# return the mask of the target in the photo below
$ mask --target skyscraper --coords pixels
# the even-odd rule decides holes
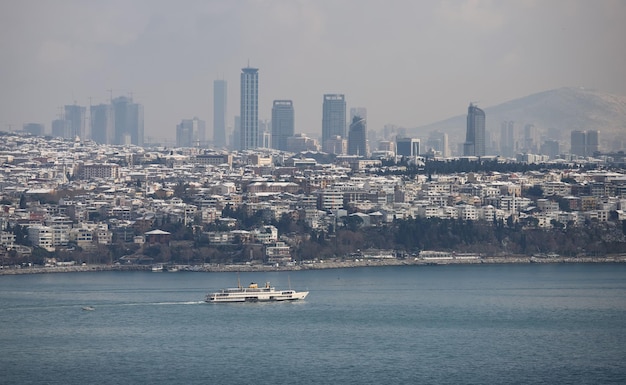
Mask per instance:
[[[484,111],[470,103],[468,110],[466,136],[466,140],[463,146],[463,156],[484,156],[486,147],[485,138],[485,115]]]
[[[69,126],[69,130],[67,138],[73,139],[79,137],[82,139],[86,139],[85,125],[86,113],[86,109],[84,106],[72,105],[67,105],[64,107],[65,111],[65,120],[68,121]]]
[[[367,145],[366,136],[366,119],[356,115],[353,118],[349,128],[348,137],[348,155],[355,155],[366,156],[367,152],[366,143]]]
[[[271,140],[272,148],[283,150],[287,150],[287,138],[294,136],[295,130],[294,113],[293,102],[290,100],[275,100],[273,103],[271,123],[272,127],[271,134]]]
[[[122,96],[112,100],[112,106],[114,115],[113,144],[122,145],[132,144],[142,146],[144,138],[144,114],[142,104],[133,103],[132,98]]]
[[[244,150],[249,149],[253,149],[258,147],[258,69],[246,67],[242,69],[241,78],[241,102],[240,106],[241,128],[241,134],[240,149]]]
[[[226,146],[226,126],[227,104],[227,82],[224,80],[215,80],[213,92],[214,93],[213,108],[213,140],[215,148],[221,148]]]
[[[586,132],[586,154],[589,156],[593,156],[595,152],[599,151],[599,131],[597,130],[589,130],[587,131]]]
[[[585,142],[586,144],[586,135],[584,131],[575,130],[571,132],[571,154],[582,156],[586,156]]]
[[[113,109],[110,104],[101,104],[90,107],[90,115],[91,139],[100,144],[113,144],[113,134],[114,122]]]
[[[346,137],[345,133],[346,127],[346,107],[345,96],[342,94],[325,94],[323,98],[322,142],[322,145],[325,146],[325,142],[329,139],[339,136],[342,138]]]

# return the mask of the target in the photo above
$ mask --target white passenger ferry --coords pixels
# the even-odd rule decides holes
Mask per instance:
[[[258,284],[252,283],[247,287],[243,287],[240,285],[236,288],[231,288],[223,289],[218,292],[211,293],[206,296],[205,302],[215,303],[222,302],[250,302],[273,301],[287,301],[302,300],[308,295],[309,291],[299,292],[290,289],[284,290],[276,290],[275,287],[270,286],[270,282],[266,282],[265,287],[258,287]]]

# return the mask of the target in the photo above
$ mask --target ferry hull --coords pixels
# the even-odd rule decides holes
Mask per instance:
[[[282,294],[278,293],[253,295],[248,294],[224,296],[220,296],[219,293],[214,293],[207,296],[205,302],[214,303],[259,302],[272,302],[295,301],[305,299],[309,292],[293,292],[288,294]]]

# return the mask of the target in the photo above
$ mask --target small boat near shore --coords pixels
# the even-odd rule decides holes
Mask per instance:
[[[85,311],[94,311],[95,309],[94,307],[90,306],[86,306],[82,307],[82,310]]]
[[[310,293],[307,291],[298,292],[292,289],[282,290],[278,290],[267,282],[264,287],[259,287],[257,283],[252,282],[248,287],[243,287],[239,284],[237,288],[231,288],[223,289],[219,292],[209,293],[206,297],[205,302],[213,303],[252,302],[288,301],[302,300]]]

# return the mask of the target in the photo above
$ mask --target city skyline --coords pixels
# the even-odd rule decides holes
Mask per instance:
[[[259,119],[269,119],[272,100],[291,99],[298,108],[298,131],[320,135],[321,129],[319,96],[326,93],[346,94],[351,106],[368,106],[368,128],[379,131],[387,124],[413,128],[457,115],[470,100],[477,100],[481,106],[489,106],[528,94],[568,86],[584,86],[626,96],[626,80],[622,75],[626,53],[618,37],[626,34],[626,4],[620,2],[556,1],[545,4],[536,2],[496,3],[487,1],[423,2],[397,1],[394,6],[372,1],[340,3],[322,1],[282,2],[188,2],[182,7],[170,1],[136,2],[120,7],[116,3],[63,1],[55,4],[32,0],[0,5],[0,24],[8,31],[0,36],[4,59],[0,65],[3,88],[0,92],[0,122],[3,130],[17,129],[26,123],[44,123],[47,132],[63,105],[97,106],[109,100],[109,94],[132,95],[145,106],[146,137],[173,138],[173,128],[184,117],[196,116],[208,122],[212,121],[211,81],[220,77],[234,84],[239,70],[247,62],[263,71],[259,97]],[[228,105],[236,106],[240,97],[236,91],[228,94]],[[348,32],[344,21],[349,18],[359,35]],[[230,127],[238,109],[232,108],[226,120]],[[276,44],[290,49],[270,50]]]

